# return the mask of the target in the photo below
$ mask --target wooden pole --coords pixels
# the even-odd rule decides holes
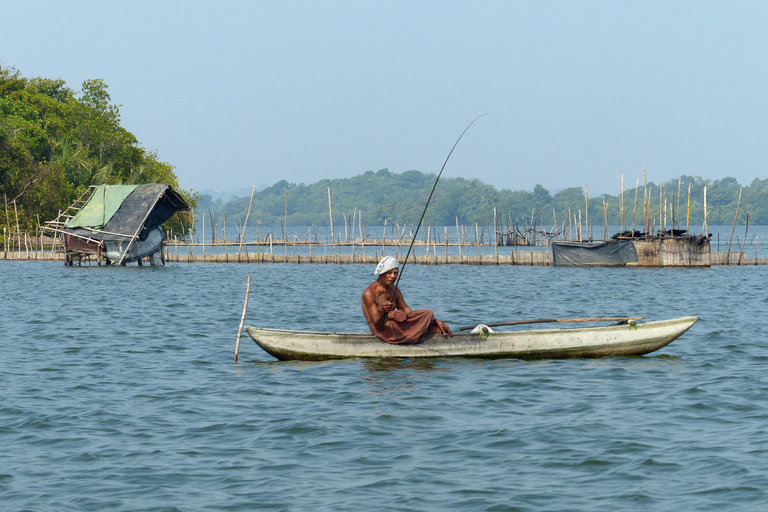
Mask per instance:
[[[362,225],[362,212],[361,210],[358,216],[358,222],[361,240],[361,251],[362,255],[363,263],[365,263],[365,242],[366,238]]]
[[[621,202],[621,231],[625,231],[623,230],[627,223],[625,222],[624,217],[627,214],[624,210],[624,176],[622,173],[621,178],[621,194],[619,195],[619,199]]]
[[[539,323],[562,323],[585,322],[602,322],[607,321],[620,322],[624,322],[632,320],[639,320],[645,317],[599,317],[597,318],[554,318],[546,319],[524,320],[511,321],[494,323],[482,324],[489,327],[516,325]],[[481,324],[477,324],[475,325],[460,327],[459,330],[471,330]]]
[[[478,253],[480,261],[481,264],[482,262],[482,258],[480,242],[479,237],[479,233],[478,224],[479,223],[475,222],[475,233],[476,239],[475,239],[478,249]]]
[[[329,215],[331,232],[332,244],[334,255],[334,259],[336,259],[336,248],[334,235],[334,231],[332,213],[331,194],[329,186],[327,189],[328,194],[329,210]]]
[[[749,222],[749,211],[746,211],[746,223],[744,239],[739,250],[739,257],[736,265],[740,265],[741,263],[744,247],[746,243],[747,239],[748,230]]]
[[[579,242],[583,242],[583,234],[582,236],[583,231],[582,224],[581,215],[581,211],[579,208],[578,217],[578,230]]]
[[[444,236],[445,256],[445,262],[448,263],[448,239],[449,237],[448,230],[447,226],[444,226]]]
[[[497,265],[499,260],[498,253],[498,239],[497,216],[497,209],[495,205],[493,209],[494,215],[494,235],[495,257],[496,263]]]
[[[688,235],[691,233],[689,232],[690,226],[690,199],[691,185],[689,185],[688,190],[687,206],[686,225],[686,234]]]
[[[703,227],[704,231],[703,235],[706,237],[710,236],[709,235],[708,230],[708,225],[707,218],[708,214],[707,207],[707,188],[705,185],[704,190],[703,200],[704,216],[704,222]]]
[[[385,219],[384,227],[382,237],[382,257],[385,256],[386,235],[387,221],[389,219]],[[397,257],[397,250],[396,248],[395,254]],[[395,246],[399,248],[399,243],[398,246]]]
[[[647,182],[645,164],[643,166],[644,190],[644,231],[646,234],[650,234],[649,229],[649,200],[647,186]]]
[[[7,235],[10,239],[12,236],[12,230],[10,224],[10,220],[7,201],[7,196],[5,193],[4,195],[5,215],[8,234]],[[7,241],[6,243],[6,247],[5,251],[7,257]],[[13,249],[11,246],[11,251],[13,251]]]
[[[15,213],[15,217],[17,226],[17,241],[19,245],[19,253],[21,253],[21,238],[20,227],[17,209],[16,205],[16,201],[14,198],[13,203]]]
[[[251,275],[248,275],[247,282],[247,288],[243,310],[239,327],[237,336],[235,353],[234,358],[235,364],[238,360],[241,337],[242,337],[242,331],[245,319],[249,297],[251,279]]]
[[[729,256],[730,254],[731,246],[739,213],[740,208],[740,204],[742,193],[743,186],[740,190],[739,196],[737,204],[737,208],[733,226],[732,233],[729,240],[726,259],[726,264],[730,264]]]
[[[286,189],[285,196],[285,203],[284,226],[284,246],[285,256],[287,256],[287,223],[288,201],[288,193]]]
[[[237,261],[240,262],[240,257],[245,237],[245,231],[250,213],[252,205],[253,196],[255,192],[255,185],[253,185],[252,192],[250,199],[249,206],[246,217],[241,234],[237,257]],[[246,251],[247,253],[247,248]]]
[[[636,182],[636,188],[633,213],[632,235],[634,238],[634,234],[636,222],[636,218],[637,200],[639,184],[639,177]]]
[[[679,218],[680,212],[679,207],[680,193],[682,176],[679,179],[677,197],[676,212],[676,216],[673,216],[673,220],[677,221],[676,222],[677,229],[679,230]]]
[[[457,238],[457,242],[459,253],[459,262],[463,261],[462,260],[462,256],[461,239],[458,217],[456,215],[455,220],[456,218]]]
[[[586,201],[585,210],[585,221],[587,228],[587,240],[588,242],[590,237],[589,234],[589,226],[588,205],[588,185],[586,185],[585,188]]]
[[[555,230],[555,234],[554,241],[557,241],[558,239],[559,231],[556,216],[556,211],[553,207],[553,217]]]

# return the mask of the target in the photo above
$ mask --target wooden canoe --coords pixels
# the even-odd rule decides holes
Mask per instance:
[[[627,324],[597,327],[494,332],[488,333],[459,333],[450,338],[445,338],[441,335],[429,335],[424,342],[414,345],[393,345],[385,343],[369,333],[348,333],[297,331],[250,327],[245,328],[250,337],[265,351],[280,360],[321,360],[351,358],[400,358],[453,357],[537,359],[588,358],[611,356],[639,356],[655,351],[669,344],[691,328],[698,318],[691,316],[643,323],[631,321]]]

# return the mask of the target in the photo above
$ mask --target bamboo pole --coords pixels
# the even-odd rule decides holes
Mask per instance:
[[[10,224],[10,219],[9,215],[7,199],[7,195],[5,194],[4,194],[5,216],[8,233],[7,237],[12,238],[12,230]],[[6,248],[5,252],[7,253],[7,241],[6,244]],[[11,247],[11,251],[13,252],[13,247]]]
[[[650,234],[649,230],[650,226],[649,200],[649,196],[647,188],[647,181],[645,164],[643,164],[644,191],[644,231],[646,234]]]
[[[707,216],[708,218],[707,203],[707,188],[705,185],[704,190],[703,200],[704,216],[704,220],[703,227],[704,231],[703,236],[708,237],[709,236],[708,227]]]
[[[661,234],[662,228],[662,221],[664,220],[663,216],[664,212],[663,207],[664,209],[663,198],[663,185],[661,182],[659,185],[659,203],[660,207],[659,214],[659,230]]]
[[[382,237],[382,257],[386,256],[385,255],[386,235],[386,231],[387,223],[388,219],[385,219],[384,227]],[[398,252],[399,247],[399,243],[396,247],[395,253],[396,257]]]
[[[284,226],[284,250],[286,257],[287,255],[287,223],[288,201],[288,192],[286,189],[285,194],[285,203]],[[345,221],[346,223],[346,218]]]
[[[334,255],[334,259],[337,264],[336,257],[336,248],[334,236],[333,220],[332,216],[331,195],[329,186],[327,190],[328,191],[329,213],[331,233],[332,243]]]
[[[558,239],[559,232],[556,215],[556,211],[553,207],[553,217],[555,230],[555,234],[554,241],[557,241]]]
[[[223,228],[224,246],[225,262],[228,262],[228,246],[226,230],[227,225],[226,216],[227,215],[223,214]]]
[[[497,216],[497,209],[495,205],[493,209],[494,219],[494,241],[495,255],[496,265],[499,261],[498,248],[498,239]]]
[[[457,242],[459,253],[459,262],[461,262],[462,258],[462,257],[461,236],[458,219],[457,215],[456,218],[457,238]]]
[[[237,261],[240,262],[240,257],[245,237],[245,231],[249,217],[252,205],[253,196],[255,192],[255,185],[253,185],[252,192],[250,199],[249,206],[246,217],[241,234],[237,257]],[[247,253],[247,247],[246,249],[246,255]]]
[[[728,245],[727,254],[726,258],[727,264],[730,264],[730,259],[729,259],[732,241],[735,231],[735,229],[739,213],[740,208],[740,204],[742,193],[742,188],[740,188],[739,196],[737,204],[737,208],[732,231],[729,241]]]
[[[686,225],[686,234],[690,236],[689,228],[690,230],[690,199],[691,185],[689,185],[688,190],[687,206]]]
[[[21,236],[20,227],[17,209],[16,205],[16,201],[14,198],[13,203],[14,209],[17,228],[17,240],[19,247],[19,253],[21,253]]]
[[[588,185],[586,185],[585,188],[586,197],[585,214],[585,220],[587,228],[587,241],[589,241],[589,225],[588,204]]]
[[[636,187],[634,203],[633,216],[632,233],[633,238],[636,224],[636,218],[637,200],[639,184],[639,177],[636,182]]]
[[[746,243],[747,239],[749,222],[749,212],[747,209],[746,214],[746,223],[744,239],[739,250],[739,257],[736,265],[740,265],[741,263],[744,247]]]
[[[581,210],[579,208],[578,215],[578,230],[579,242],[583,242],[583,231],[581,214]]]
[[[673,216],[673,219],[676,220],[676,224],[678,231],[679,229],[679,216],[680,212],[679,207],[680,195],[681,185],[682,175],[679,179],[678,186],[677,199],[676,212],[677,212],[676,216]]]
[[[235,353],[234,358],[235,364],[238,360],[241,337],[242,337],[242,331],[245,319],[247,308],[249,296],[251,279],[251,275],[248,275],[247,282],[247,288],[244,306],[239,327],[237,336]]]
[[[482,262],[482,258],[480,242],[479,237],[478,223],[476,221],[475,223],[475,231],[476,241],[475,239],[478,249],[478,253],[480,261],[481,262]]]
[[[618,322],[624,322],[643,319],[645,317],[598,317],[594,318],[553,318],[545,319],[523,320],[512,321],[482,324],[477,324],[469,326],[460,327],[459,330],[468,330],[473,329],[479,325],[484,325],[491,327],[540,323],[564,323],[587,322],[603,322],[607,321]]]
[[[626,214],[624,210],[624,176],[622,173],[621,178],[621,192],[620,196],[621,204],[621,231],[624,232],[624,227],[625,227],[627,223],[626,223],[624,218]]]

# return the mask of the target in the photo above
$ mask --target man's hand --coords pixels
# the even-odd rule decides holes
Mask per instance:
[[[435,318],[435,322],[438,327],[439,332],[444,336],[448,336],[453,337],[452,333],[448,325],[441,321]]]

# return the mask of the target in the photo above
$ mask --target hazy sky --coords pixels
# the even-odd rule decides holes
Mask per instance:
[[[76,91],[87,78],[104,78],[114,103],[121,105],[122,123],[146,147],[174,166],[183,188],[224,191],[272,184],[281,179],[308,184],[324,178],[350,177],[371,170],[438,172],[457,137],[478,114],[488,113],[468,131],[447,165],[444,176],[476,178],[500,188],[532,190],[538,182],[550,190],[589,185],[591,193],[617,193],[617,174],[624,174],[626,187],[633,186],[645,163],[649,181],[663,181],[687,174],[713,179],[734,176],[743,184],[768,176],[768,2],[644,1],[470,1],[78,1],[0,0],[0,63],[17,68],[26,77],[62,78]]]

